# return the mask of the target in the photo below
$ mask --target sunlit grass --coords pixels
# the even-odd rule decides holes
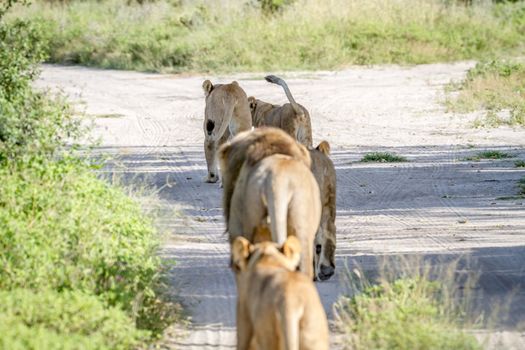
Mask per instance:
[[[473,156],[467,157],[466,156],[465,160],[472,161],[477,161],[487,159],[504,159],[511,158],[514,156],[508,153],[496,150],[488,150],[486,151],[482,151]]]
[[[467,78],[460,85],[451,85],[450,90],[457,90],[459,95],[447,98],[447,105],[450,111],[462,113],[478,110],[485,110],[485,115],[474,122],[474,127],[497,127],[501,125],[525,126],[525,62],[515,62],[502,60],[479,63],[467,73]],[[508,117],[504,118],[500,115],[502,111],[507,111]]]
[[[360,161],[363,162],[379,162],[383,163],[390,162],[406,162],[407,160],[405,157],[385,152],[372,152],[374,153],[369,153],[364,156],[363,157]]]
[[[351,296],[342,297],[336,305],[336,312],[339,328],[345,335],[345,345],[355,350],[376,349],[482,349],[475,338],[463,329],[472,326],[481,314],[474,309],[472,292],[477,281],[475,274],[465,275],[457,272],[457,261],[437,267],[423,262],[419,259],[399,258],[386,258],[379,268],[379,277],[371,279],[359,269],[354,269],[348,276],[348,285]]]
[[[494,5],[484,2],[475,2],[473,6],[464,6],[452,1],[428,0],[299,0],[274,15],[264,15],[254,2],[227,0],[208,2],[173,2],[162,0],[141,4],[117,0],[97,1],[52,2],[36,1],[30,9],[19,10],[17,15],[41,22],[50,42],[50,62],[73,63],[111,68],[157,71],[194,71],[209,72],[336,69],[353,64],[398,63],[426,63],[486,57],[503,51],[522,52],[525,37],[519,15],[525,10],[524,3]]]

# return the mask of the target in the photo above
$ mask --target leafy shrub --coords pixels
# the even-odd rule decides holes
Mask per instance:
[[[37,64],[45,58],[45,51],[46,43],[42,41],[42,37],[38,25],[20,20],[16,20],[11,23],[7,24],[0,22],[0,97],[10,100],[14,98],[18,92],[27,89],[37,73]]]
[[[347,343],[354,349],[440,349],[444,350],[451,349],[482,349],[474,337],[465,333],[458,329],[454,321],[448,318],[443,303],[439,296],[441,289],[438,282],[431,282],[422,278],[404,278],[390,282],[384,282],[379,285],[370,285],[352,298],[343,298],[338,305],[338,314],[340,318],[340,324],[346,334]]]
[[[80,291],[68,291],[58,292],[51,290],[42,290],[36,291],[24,289],[16,289],[9,291],[0,291],[0,349],[23,349],[27,350],[50,349],[94,349],[127,349],[135,347],[147,338],[147,332],[137,330],[132,319],[118,307],[109,307],[98,298]]]
[[[2,18],[0,22],[0,316],[0,347],[8,349],[132,349],[151,336],[158,334],[176,315],[171,305],[160,299],[162,268],[160,258],[156,255],[157,241],[152,221],[142,213],[140,207],[120,189],[109,185],[96,177],[89,165],[74,155],[74,148],[64,146],[74,142],[82,131],[63,98],[32,90],[31,84],[38,72],[36,67],[44,57],[40,25],[17,20],[5,23]]]
[[[27,159],[39,156],[49,156],[54,154],[59,148],[65,144],[68,138],[74,139],[80,132],[78,120],[72,119],[68,104],[59,97],[52,98],[45,93],[35,92],[30,89],[20,90],[17,95],[9,100],[0,96],[0,164],[8,159]]]
[[[59,98],[50,98],[46,93],[32,91],[31,83],[38,73],[38,65],[45,57],[45,48],[47,44],[42,40],[41,29],[37,24],[19,20],[8,23],[0,22],[0,164],[8,159],[33,157],[37,155],[52,155],[59,147],[64,145],[66,139],[76,137],[80,129],[72,117],[67,104]]]
[[[155,256],[156,248],[155,232],[149,219],[142,214],[139,206],[118,189],[112,187],[98,179],[83,166],[70,159],[56,162],[16,165],[0,168],[0,225],[3,229],[0,233],[0,259],[3,263],[3,268],[0,272],[0,289],[7,290],[18,288],[65,290],[79,290],[96,295],[111,306],[118,306],[136,318],[155,297],[155,284],[159,281],[160,259]]]

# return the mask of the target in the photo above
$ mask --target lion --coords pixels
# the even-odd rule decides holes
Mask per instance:
[[[230,215],[228,224],[230,239],[234,239],[238,236],[243,236],[251,242],[270,240],[282,245],[288,236],[296,236],[301,243],[302,247],[300,270],[313,279],[314,275],[313,267],[314,241],[321,217],[321,206],[319,188],[315,179],[309,168],[300,161],[289,156],[280,154],[274,154],[263,159],[251,167],[245,162],[239,174],[231,200]]]
[[[242,132],[229,142],[221,146],[218,153],[221,171],[223,190],[223,206],[226,225],[226,231],[228,231],[228,227],[231,197],[232,197],[236,181],[244,162],[247,161],[249,165],[253,165],[267,156],[278,153],[288,155],[302,161],[307,167],[311,167],[311,159],[308,150],[303,146],[299,144],[290,136],[280,129],[269,127],[262,127],[252,131]]]
[[[335,225],[336,211],[336,174],[334,165],[329,157],[330,151],[330,144],[326,141],[322,141],[316,148],[309,150],[312,162],[311,167],[312,172],[319,186],[321,199],[321,222],[315,237],[315,243],[314,266],[316,278],[320,280],[327,280],[334,274],[335,270],[336,227]]]
[[[295,236],[288,237],[280,249],[275,242],[264,242],[253,245],[243,237],[239,236],[233,241],[232,250],[232,266],[236,276],[238,296],[237,305],[237,350],[329,350],[329,334],[327,318],[316,289],[311,280],[303,274],[296,271],[301,255],[301,245]]]
[[[208,173],[205,182],[215,183],[219,180],[216,157],[216,153],[220,145],[227,141],[230,137],[235,135],[240,132],[252,129],[252,124],[251,115],[246,94],[236,81],[229,84],[219,84],[213,85],[210,80],[205,80],[202,85],[205,95],[205,118],[203,127],[205,136],[204,145],[205,156],[207,164]]]
[[[273,75],[264,77],[267,81],[281,86],[284,90],[289,102],[281,106],[275,105],[259,100],[252,96],[248,98],[252,121],[254,127],[267,126],[271,126],[281,128],[294,138],[300,143],[308,147],[312,147],[312,128],[309,113],[305,107],[296,103],[285,81],[282,79]]]
[[[310,169],[311,163],[309,153],[306,149],[281,130],[273,128],[268,128],[240,134],[229,143],[222,146],[219,152],[224,190],[225,215],[227,219],[227,229],[231,243],[238,236],[244,236],[251,242],[269,239],[280,244],[290,235],[297,236],[303,247],[302,251],[301,270],[313,279],[313,259],[315,234],[319,226],[321,215],[321,205],[318,185]],[[294,156],[278,153],[281,149],[289,153],[299,152]],[[247,138],[253,142],[245,142]]]

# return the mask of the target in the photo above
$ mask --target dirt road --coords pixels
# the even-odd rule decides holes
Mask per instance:
[[[337,273],[330,281],[316,284],[328,313],[332,317],[332,304],[345,289],[343,279],[345,267],[360,266],[371,273],[382,256],[394,254],[419,255],[433,261],[461,256],[469,259],[468,269],[482,271],[478,287],[485,295],[483,302],[490,310],[492,298],[513,295],[509,317],[499,323],[511,328],[525,321],[525,200],[497,200],[517,192],[516,181],[525,174],[525,170],[513,167],[514,160],[525,159],[525,130],[504,127],[496,129],[474,129],[469,126],[477,114],[462,116],[447,114],[439,101],[443,98],[443,84],[462,78],[472,63],[438,64],[406,68],[393,66],[351,69],[340,72],[283,74],[297,100],[311,111],[315,144],[324,139],[331,143],[338,177],[337,218]],[[228,268],[228,254],[220,205],[221,190],[218,185],[203,183],[206,172],[202,143],[204,102],[201,84],[206,77],[217,83],[238,80],[247,93],[275,103],[287,102],[280,86],[265,83],[261,75],[211,76],[185,77],[71,67],[45,66],[38,85],[60,88],[90,115],[96,117],[94,135],[102,139],[99,151],[117,155],[120,163],[113,171],[123,173],[131,181],[143,181],[158,188],[160,197],[175,213],[161,221],[168,232],[163,254],[178,261],[170,273],[173,289],[180,297],[193,323],[177,337],[167,338],[164,345],[179,349],[225,349],[234,347],[235,315],[235,289],[233,277]],[[393,164],[359,163],[361,156],[370,151],[386,151],[406,156],[410,162]],[[514,159],[471,162],[463,159],[483,149],[504,150],[515,155]],[[525,338],[519,335],[512,340],[517,348],[525,348]]]

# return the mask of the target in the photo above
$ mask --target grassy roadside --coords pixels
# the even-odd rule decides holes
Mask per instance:
[[[360,162],[379,162],[383,163],[400,162],[406,162],[407,160],[405,157],[394,154],[393,154],[386,152],[372,152],[374,153],[369,153],[363,156]]]
[[[485,151],[479,152],[475,155],[471,156],[465,158],[464,160],[469,161],[477,161],[491,159],[491,160],[512,158],[515,157],[511,154],[504,152],[503,152],[496,150],[489,150]]]
[[[449,111],[460,113],[471,112],[477,110],[486,110],[485,114],[474,122],[474,127],[497,127],[501,125],[520,126],[525,126],[525,61],[494,60],[479,63],[468,72],[465,80],[458,84],[451,84],[447,89],[449,93],[446,102]],[[509,116],[503,117],[502,111],[507,111]]]
[[[464,6],[454,1],[428,0],[298,0],[271,15],[265,13],[253,2],[241,0],[225,0],[210,2],[186,2],[162,0],[140,3],[132,1],[110,0],[68,1],[64,2],[37,0],[31,7],[19,9],[12,16],[26,18],[40,25],[42,31],[49,39],[50,62],[70,63],[109,68],[155,71],[188,71],[213,72],[320,69],[334,69],[353,64],[399,63],[404,64],[438,62],[489,57],[504,53],[523,54],[525,39],[525,2],[492,4],[487,2],[476,2],[471,6]]]
[[[421,266],[421,261],[411,261],[390,259],[390,264],[385,264],[377,281],[372,282],[358,270],[354,270],[349,276],[349,289],[353,296],[341,298],[336,305],[336,312],[339,328],[345,335],[345,345],[352,349],[444,349],[473,350],[482,348],[474,337],[463,330],[471,311],[469,292],[475,282],[473,278],[458,278],[455,273],[457,265],[453,263],[439,271],[433,271],[430,266]],[[395,272],[393,266],[397,268],[404,266],[405,270]]]
[[[4,22],[0,13],[0,288],[0,349],[132,349],[148,342],[176,317],[176,307],[162,299],[163,265],[157,254],[158,236],[151,219],[144,214],[137,202],[128,197],[121,188],[114,187],[96,177],[92,165],[74,155],[74,140],[84,132],[64,100],[32,89],[32,81],[38,74],[37,66],[43,57],[46,44],[42,39],[39,27],[23,21]]]

